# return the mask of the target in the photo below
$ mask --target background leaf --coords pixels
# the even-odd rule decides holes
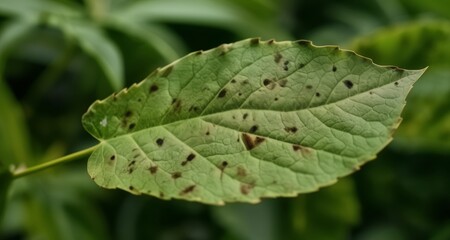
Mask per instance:
[[[378,67],[368,60],[348,51],[342,51],[335,47],[313,47],[310,42],[260,42],[257,38],[226,45],[204,52],[193,53],[154,73],[143,82],[106,99],[93,104],[83,118],[83,125],[92,135],[102,141],[88,161],[88,172],[98,185],[108,188],[120,188],[133,193],[144,193],[168,199],[178,198],[217,204],[234,201],[257,202],[261,197],[294,196],[299,193],[314,191],[320,187],[334,183],[337,177],[349,174],[365,162],[373,158],[391,139],[391,133],[397,126],[407,92],[423,71],[408,71],[394,67]]]

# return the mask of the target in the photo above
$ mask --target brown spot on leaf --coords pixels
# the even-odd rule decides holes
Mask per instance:
[[[258,126],[257,125],[253,125],[250,129],[249,131],[250,133],[254,133],[258,130]]]
[[[252,136],[248,134],[244,133],[242,135],[242,139],[245,146],[247,150],[251,150],[259,145],[266,140],[264,139],[266,138]]]
[[[322,95],[318,92],[316,92],[315,95],[316,97],[320,97]]]
[[[253,186],[249,184],[246,184],[242,183],[240,187],[240,190],[242,194],[247,195],[248,195],[253,188]]]
[[[156,92],[159,88],[157,85],[153,84],[150,86],[149,92],[151,93]]]
[[[129,188],[129,190],[133,191],[134,189],[134,187],[130,185]]]
[[[165,194],[162,192],[159,193],[160,198],[164,198]]]
[[[223,169],[227,167],[228,166],[228,162],[227,161],[223,161],[221,164],[221,168]]]
[[[162,71],[161,77],[168,77],[172,71],[173,69],[173,65],[169,65],[171,66],[166,67],[163,72]]]
[[[113,154],[110,158],[111,161],[115,160],[116,156],[114,155]]]
[[[264,86],[267,86],[273,82],[269,79],[264,79],[263,82]]]
[[[248,113],[244,113],[243,116],[243,120],[247,119],[248,115]]]
[[[254,38],[250,40],[250,44],[251,46],[255,46],[259,44],[260,43],[260,39],[258,38]]]
[[[225,89],[223,89],[219,92],[218,97],[218,98],[222,98],[225,97],[225,96],[227,92],[227,90]]]
[[[333,64],[332,71],[335,72],[337,71],[337,67],[334,65]]]
[[[285,87],[287,83],[287,79],[282,79],[278,81],[279,86],[281,87]]]
[[[307,90],[308,89],[312,89],[314,87],[311,85],[306,85]]]
[[[155,174],[157,172],[158,168],[158,166],[154,165],[156,166],[151,166],[149,169],[149,170],[151,174]]]
[[[236,170],[236,173],[238,177],[243,177],[247,176],[247,172],[246,172],[245,168],[244,168],[240,166],[238,166]]]
[[[276,40],[272,39],[268,41],[269,46],[270,45],[274,43],[275,41]]]
[[[186,159],[187,161],[191,161],[197,156],[195,154],[191,153],[191,155],[190,153]]]
[[[283,129],[287,132],[294,133],[296,133],[298,129],[296,128],[298,127],[293,126],[295,127],[286,127]]]
[[[232,78],[231,83],[236,83],[236,81],[237,80],[233,79]]]
[[[344,80],[343,82],[345,86],[349,89],[351,89],[353,86],[354,85],[352,81],[350,80]]]
[[[185,195],[193,191],[194,191],[194,190],[196,186],[197,185],[191,185],[187,187],[180,192],[181,197],[183,195]]]
[[[127,118],[132,116],[132,111],[129,110],[125,112],[124,116]]]
[[[298,152],[299,151],[303,154],[307,154],[311,152],[312,151],[308,148],[297,144],[293,144],[295,145],[292,145],[294,151]]]
[[[275,63],[279,63],[281,60],[283,56],[278,52],[274,55],[274,59]]]
[[[400,84],[398,82],[394,82],[394,85],[397,86]]]
[[[175,97],[172,101],[172,105],[174,109],[174,111],[180,111],[181,109],[181,100],[180,100],[176,98]]]
[[[300,63],[299,65],[299,69],[303,68],[305,65],[306,64]]]
[[[135,123],[131,123],[128,128],[130,130],[134,129],[136,125]]]
[[[164,143],[164,139],[160,138],[159,137],[156,141],[156,143],[158,146],[162,146]]]
[[[175,172],[173,173],[172,174],[172,178],[175,179],[180,178],[182,176],[181,172]]]

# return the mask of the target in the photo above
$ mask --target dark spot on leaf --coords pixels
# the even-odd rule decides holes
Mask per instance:
[[[276,98],[274,98],[274,101],[278,101],[279,100],[276,96]]]
[[[260,137],[256,137],[255,140],[255,146],[259,145],[260,144],[265,141],[265,138]]]
[[[133,156],[134,160],[135,159],[139,157],[141,155],[139,153]]]
[[[373,91],[370,91],[369,94],[372,95],[373,93]]]
[[[301,146],[302,145],[293,144],[295,145],[292,145],[294,151],[300,151],[304,154],[307,154],[311,152],[309,148]]]
[[[282,79],[278,81],[278,83],[280,86],[281,87],[285,87],[287,83],[287,79]]]
[[[279,63],[281,60],[283,56],[278,52],[274,55],[274,59],[275,63]]]
[[[129,110],[125,112],[124,116],[127,117],[127,118],[132,116],[132,111]]]
[[[128,128],[130,129],[128,130],[131,130],[135,128],[136,124],[135,123],[131,123]]]
[[[337,70],[337,67],[333,65],[332,70],[334,72],[338,71]]]
[[[180,111],[181,109],[181,100],[180,100],[176,98],[175,97],[172,101],[172,104],[175,111]]]
[[[225,89],[223,89],[219,92],[218,97],[221,98],[225,97],[225,96],[227,92],[227,90]]]
[[[296,41],[297,44],[301,46],[307,46],[311,44],[311,42],[307,40],[300,40]]]
[[[189,112],[193,111],[196,112],[198,111],[198,107],[196,106],[192,106],[189,108]]]
[[[150,86],[149,92],[151,93],[155,92],[160,88],[156,85],[154,84]]]
[[[269,46],[270,45],[274,43],[275,41],[276,40],[272,39],[268,41]]]
[[[196,185],[191,185],[187,187],[180,192],[180,195],[184,195],[189,193],[193,191],[195,189]]]
[[[133,170],[134,172],[134,167],[133,169],[132,167],[128,169],[128,173],[131,174],[132,174]]]
[[[245,85],[250,83],[249,82],[248,80],[244,80],[244,82],[243,80],[241,84]]]
[[[191,161],[197,156],[195,154],[191,153],[191,155],[190,153],[186,159],[187,161]]]
[[[306,64],[300,63],[299,65],[299,69],[303,68],[305,65]]]
[[[252,185],[242,183],[240,187],[240,190],[242,194],[247,195],[249,194],[253,187]]]
[[[236,170],[236,172],[237,176],[242,177],[243,177],[247,176],[247,172],[246,172],[245,168],[244,168],[240,166],[238,166]]]
[[[227,161],[223,161],[221,164],[222,168],[224,168],[228,166],[228,162]]]
[[[173,173],[172,174],[172,178],[175,179],[180,178],[182,176],[181,172],[175,172]]]
[[[243,120],[244,120],[248,117],[248,113],[244,113],[243,116]]]
[[[188,161],[185,161],[181,162],[181,165],[184,166],[188,163]]]
[[[157,166],[151,166],[149,169],[149,170],[151,174],[155,174],[157,172],[158,168]]]
[[[237,80],[233,79],[232,78],[231,83],[236,83],[236,81]]]
[[[143,100],[140,98],[138,98],[138,102],[141,102]]]
[[[211,134],[210,133],[208,130],[206,133],[207,136]]]
[[[322,95],[318,92],[316,92],[315,95],[316,97],[320,97]]]
[[[116,156],[114,155],[113,154],[110,158],[111,161],[115,160]]]
[[[287,65],[290,63],[289,60],[287,60],[282,64]]]
[[[204,53],[202,52],[204,51],[201,50],[197,51],[194,53],[196,55],[200,55]]]
[[[296,133],[298,129],[295,127],[285,127],[284,131],[285,130],[287,132]]]
[[[283,68],[284,71],[288,71],[289,69],[288,65],[284,65]]]
[[[261,137],[253,137],[248,134],[243,133],[242,135],[242,139],[245,146],[247,150],[251,150],[256,147],[263,142],[264,142],[265,139]]]
[[[394,82],[394,85],[397,86],[400,84],[398,82]]]
[[[263,82],[264,86],[267,86],[272,83],[272,81],[268,79],[264,79]]]
[[[343,82],[345,86],[349,89],[351,89],[353,86],[354,85],[352,81],[350,80],[344,80]]]
[[[238,93],[238,96],[242,96],[242,93]]]
[[[314,87],[311,85],[307,85],[306,88],[308,89],[312,89]]]
[[[130,185],[129,188],[129,190],[133,191],[134,189],[134,187]]]
[[[156,142],[158,146],[162,146],[164,143],[164,139],[160,138],[159,137],[156,141]]]
[[[160,75],[163,77],[168,77],[172,71],[173,69],[173,65],[166,67],[162,74]]]
[[[250,40],[250,45],[253,46],[254,46],[260,43],[260,39],[258,38],[254,38]]]
[[[249,131],[250,133],[254,133],[258,130],[258,126],[257,125],[253,125],[250,129]]]
[[[161,198],[164,198],[165,194],[162,192],[160,192],[159,195]]]

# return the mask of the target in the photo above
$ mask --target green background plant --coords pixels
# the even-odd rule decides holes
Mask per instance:
[[[378,63],[396,65],[407,68],[429,67],[428,71],[412,90],[404,117],[404,122],[395,136],[396,140],[373,162],[351,177],[322,191],[291,199],[268,200],[259,205],[234,204],[220,208],[176,201],[167,202],[152,198],[130,196],[124,193],[101,190],[90,180],[85,170],[85,161],[76,162],[16,181],[9,188],[7,205],[1,228],[1,239],[143,239],[310,239],[449,239],[450,217],[448,186],[450,115],[448,37],[450,17],[446,1],[373,0],[369,1],[346,0],[337,2],[329,0],[311,1],[276,0],[226,1],[209,0],[183,1],[139,1],[1,0],[0,5],[0,112],[1,170],[9,169],[11,165],[20,168],[21,164],[34,165],[95,144],[81,127],[80,118],[92,101],[108,96],[112,91],[142,80],[152,69],[165,64],[191,51],[211,48],[223,43],[256,36],[280,40],[311,39],[317,44],[339,44],[372,58]],[[4,177],[2,173],[0,203],[6,192]]]

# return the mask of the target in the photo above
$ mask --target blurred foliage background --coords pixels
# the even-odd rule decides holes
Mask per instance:
[[[299,239],[330,239],[385,240],[420,239],[443,240],[450,239],[450,11],[447,0],[314,0],[35,0],[0,0],[0,204],[6,203],[0,230],[0,239],[118,239],[159,239],[164,240],[205,239],[242,240]],[[166,201],[144,196],[133,196],[121,191],[104,190],[97,187],[87,175],[85,161],[75,162],[12,182],[7,173],[11,167],[31,166],[95,144],[94,140],[81,128],[80,117],[94,100],[103,98],[115,91],[141,80],[155,68],[167,64],[191,51],[211,48],[221,44],[255,36],[280,40],[309,39],[318,45],[336,44],[372,58],[377,64],[389,64],[411,69],[429,66],[428,70],[411,91],[400,128],[395,135],[395,139],[374,161],[367,164],[358,172],[321,191],[292,198],[268,199],[257,205],[235,204],[219,207],[181,201]]]

